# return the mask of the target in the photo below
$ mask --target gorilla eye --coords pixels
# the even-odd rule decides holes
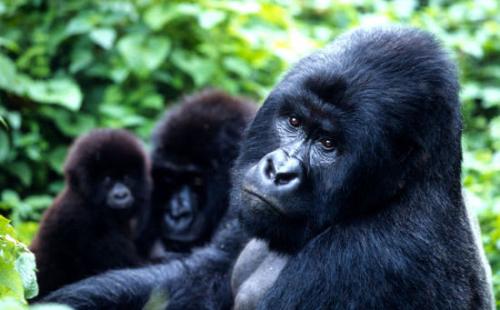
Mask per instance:
[[[332,150],[334,147],[334,143],[332,139],[325,138],[327,139],[323,139],[319,142],[321,143],[323,148],[326,150]]]
[[[302,123],[300,119],[296,117],[292,116],[293,117],[289,117],[289,124],[294,127],[300,127]]]

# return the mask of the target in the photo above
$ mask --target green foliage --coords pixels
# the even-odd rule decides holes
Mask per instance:
[[[95,0],[19,0],[0,2],[0,138],[0,213],[9,216],[22,241],[29,242],[36,229],[41,214],[62,187],[62,164],[71,140],[83,132],[99,126],[130,129],[147,141],[154,123],[169,104],[183,94],[210,86],[262,100],[289,64],[310,51],[325,44],[341,32],[358,25],[395,22],[417,26],[435,33],[452,52],[460,67],[464,121],[464,184],[467,203],[480,217],[486,251],[493,268],[497,295],[500,300],[500,13],[500,3],[495,0],[430,0],[426,1],[408,0],[385,1],[381,0],[312,0],[200,1],[120,0],[101,1]]]
[[[0,215],[0,307],[3,309],[8,308],[23,307],[26,303],[26,299],[38,295],[38,288],[35,273],[35,257],[23,244],[16,240],[16,235],[14,230],[7,219]]]

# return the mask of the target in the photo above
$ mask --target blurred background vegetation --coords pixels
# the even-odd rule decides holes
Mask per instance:
[[[295,61],[309,52],[324,45],[343,31],[362,24],[376,25],[391,22],[417,26],[430,31],[440,38],[458,62],[461,70],[461,95],[465,125],[463,142],[464,154],[463,184],[467,203],[479,216],[482,229],[484,246],[493,269],[497,298],[500,298],[500,2],[496,0],[429,0],[411,1],[353,0],[323,1],[286,0],[230,1],[204,0],[193,1],[115,0],[0,0],[0,214],[10,219],[15,232],[2,222],[0,228],[0,260],[4,259],[5,266],[14,266],[20,269],[15,259],[23,252],[22,246],[12,241],[13,235],[28,245],[36,229],[41,215],[64,184],[60,171],[68,146],[77,135],[96,127],[128,128],[148,142],[153,124],[169,105],[183,95],[209,86],[223,89],[234,94],[247,96],[261,102],[283,72]],[[5,292],[6,281],[0,280],[0,295]],[[18,283],[16,290],[17,298],[24,287]]]

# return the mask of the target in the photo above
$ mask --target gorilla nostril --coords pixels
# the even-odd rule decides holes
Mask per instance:
[[[184,210],[172,209],[167,213],[174,219],[178,219],[184,217],[188,217],[192,216],[192,212],[189,210]]]
[[[273,162],[271,158],[270,158],[268,159],[267,160],[267,165],[266,165],[264,173],[265,173],[266,177],[270,179],[274,179],[276,177],[276,173]]]
[[[285,185],[291,182],[292,180],[297,179],[298,179],[298,174],[296,173],[279,173],[276,175],[275,182],[276,184],[281,185]]]

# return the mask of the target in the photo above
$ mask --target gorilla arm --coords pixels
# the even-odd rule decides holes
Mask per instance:
[[[194,251],[192,255],[182,259],[171,260],[167,263],[136,269],[126,269],[107,272],[64,287],[52,293],[43,299],[42,302],[55,302],[69,305],[76,309],[111,309],[124,308],[128,309],[141,308],[148,300],[154,290],[168,295],[168,309],[186,309],[186,304],[195,309],[205,308],[216,309],[229,307],[232,302],[232,298],[229,285],[229,270],[247,237],[241,230],[238,221],[233,219],[221,225],[222,229],[217,233],[214,240],[210,245]],[[212,300],[214,304],[207,305],[208,300]]]

